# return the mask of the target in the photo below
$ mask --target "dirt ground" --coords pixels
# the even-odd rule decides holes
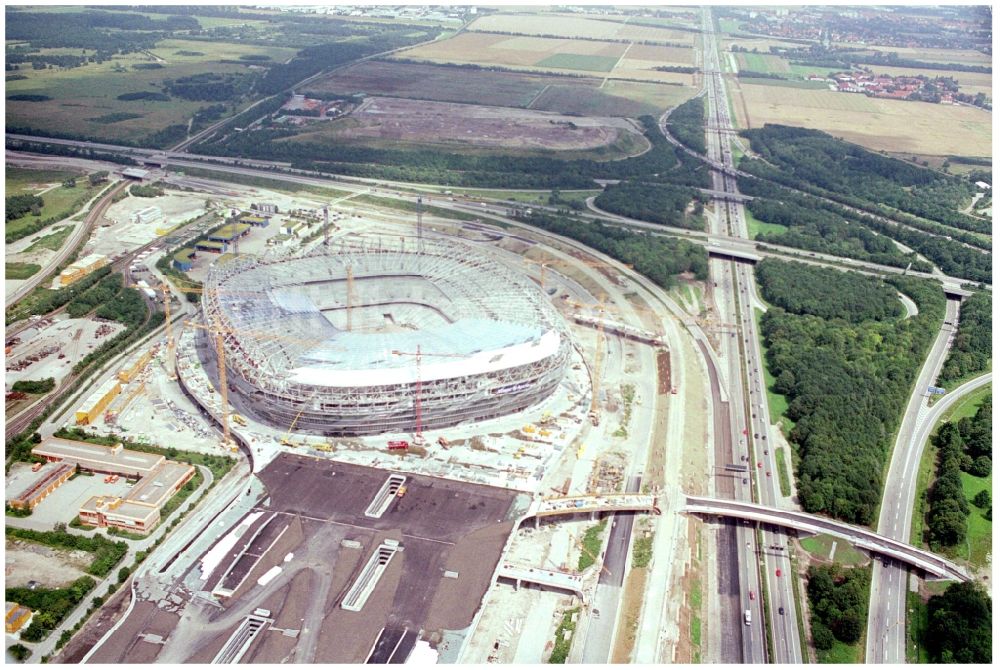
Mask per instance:
[[[16,339],[20,340],[6,357],[5,381],[8,385],[22,379],[43,379],[53,376],[57,384],[71,372],[73,365],[95,349],[124,330],[124,326],[118,323],[99,321],[87,318],[73,319],[61,313],[50,320],[46,319],[19,334]]]
[[[32,580],[37,581],[47,587],[61,587],[86,574],[85,569],[91,562],[93,558],[88,552],[61,550],[15,539],[7,539],[5,543],[5,584],[9,586],[25,586]]]
[[[297,136],[299,141],[320,141],[334,139],[379,139],[406,142],[457,145],[487,148],[527,149],[557,151],[599,149],[623,140],[638,148],[636,153],[645,149],[646,141],[630,122],[621,118],[564,116],[552,113],[497,107],[374,97],[369,98],[347,119],[324,124],[322,129]]]
[[[51,662],[60,664],[78,664],[90,650],[127,609],[130,602],[130,581],[115,593],[110,600],[94,615],[83,628]]]
[[[628,663],[635,643],[638,622],[642,607],[645,588],[648,575],[648,568],[638,568],[630,570],[624,585],[618,633],[612,650],[611,663],[616,664]]]

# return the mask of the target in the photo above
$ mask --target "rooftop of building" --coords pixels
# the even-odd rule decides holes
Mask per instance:
[[[118,498],[111,496],[93,496],[80,507],[80,512],[102,513],[108,516],[143,521],[147,521],[156,516],[159,511],[157,507],[131,502],[126,499]]]
[[[173,493],[174,488],[195,469],[192,465],[170,461],[166,461],[162,466],[135,484],[126,496],[125,500],[132,503],[150,505],[161,507]]]
[[[209,236],[212,239],[217,239],[230,240],[244,233],[252,227],[248,224],[237,223],[233,223],[223,226]]]
[[[111,447],[53,437],[49,437],[31,450],[34,455],[58,458],[77,463],[85,468],[117,472],[123,474],[149,474],[166,460],[164,456],[125,449],[119,446]]]
[[[194,249],[189,247],[186,247],[181,249],[174,254],[173,258],[181,262],[186,262],[190,261],[192,256],[196,253]]]

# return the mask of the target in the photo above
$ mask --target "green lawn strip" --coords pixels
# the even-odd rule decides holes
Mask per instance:
[[[580,612],[580,608],[576,607],[567,611],[563,614],[562,620],[556,630],[554,644],[552,652],[547,663],[556,664],[566,663],[571,646],[577,623],[573,621],[573,617]]]
[[[596,562],[596,559],[600,552],[603,541],[603,532],[607,525],[607,519],[605,518],[599,523],[593,526],[586,531],[582,542],[582,548],[578,563],[578,570],[582,571],[588,568]]]
[[[946,411],[939,424],[951,421],[956,421],[962,418],[973,416],[984,399],[991,394],[991,383],[986,385],[968,394]]]
[[[757,235],[761,233],[781,233],[786,231],[787,227],[782,225],[764,222],[755,218],[748,208],[744,208],[744,212],[748,234],[751,239],[756,239]]]
[[[918,469],[916,487],[914,496],[910,538],[910,544],[917,547],[926,547],[924,531],[926,527],[925,522],[927,511],[927,496],[935,473],[937,458],[937,449],[930,438],[925,445]]]
[[[70,225],[56,227],[53,232],[43,236],[34,241],[30,246],[25,249],[23,253],[28,253],[44,249],[54,251],[58,251],[63,245],[75,227]]]
[[[835,638],[832,648],[828,650],[817,650],[817,659],[820,664],[858,664],[863,662],[863,649],[860,643],[849,645]]]
[[[779,480],[780,489],[783,496],[791,496],[791,489],[788,472],[785,461],[785,451],[784,447],[775,447]]]
[[[809,656],[808,651],[809,647],[806,629],[805,614],[805,609],[802,604],[804,600],[801,593],[799,578],[799,569],[798,560],[795,552],[791,551],[791,547],[789,544],[789,557],[792,569],[790,577],[792,581],[793,595],[796,605],[795,609],[796,615],[796,621],[801,654],[802,658],[808,660]]]
[[[417,205],[416,201],[403,200],[370,195],[362,195],[351,199],[348,203],[367,204],[408,212],[417,212]],[[476,215],[452,210],[423,203],[422,208],[425,214],[438,216],[444,218],[471,221],[479,219]]]
[[[298,184],[294,182],[280,179],[235,173],[207,168],[198,168],[186,166],[168,165],[168,169],[188,176],[199,177],[263,188],[291,194],[306,192],[333,198],[350,196],[354,193],[335,188],[311,184]]]
[[[975,567],[981,567],[985,566],[992,547],[992,522],[984,516],[989,508],[980,508],[974,505],[972,501],[976,494],[983,490],[992,491],[992,474],[987,477],[976,477],[963,471],[960,475],[964,493],[969,503],[970,513],[967,519],[967,536],[965,545],[959,545],[959,555]]]
[[[550,200],[553,196],[553,191],[510,190],[462,189],[453,191],[454,196],[462,196],[475,198],[480,197],[485,199],[513,201],[528,204],[548,205],[553,204],[577,204],[584,207],[587,198],[599,195],[603,191],[599,189],[577,190],[558,190],[555,194],[558,201],[550,204]]]
[[[40,190],[37,186],[43,184],[59,184],[71,178],[80,178],[84,173],[80,171],[62,170],[39,170],[7,166],[5,174],[5,196],[35,194]]]
[[[35,264],[16,262],[5,262],[5,279],[10,280],[21,280],[29,278],[41,270],[41,266]]]
[[[632,568],[643,568],[648,567],[652,557],[652,547],[654,535],[651,531],[641,531],[642,535],[636,539],[633,544],[632,557]]]
[[[836,538],[830,535],[820,534],[815,536],[800,539],[800,544],[803,549],[815,557],[824,561],[829,561],[831,547],[835,541],[837,546],[834,552],[834,561],[848,567],[858,565],[867,561],[867,557],[853,548],[846,540]]]
[[[907,605],[906,626],[907,630],[906,663],[929,663],[929,655],[926,645],[926,638],[929,622],[928,607],[918,593],[907,591]]]

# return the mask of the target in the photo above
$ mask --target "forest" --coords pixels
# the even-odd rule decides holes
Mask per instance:
[[[975,184],[963,178],[938,173],[907,162],[868,151],[857,145],[839,140],[821,131],[778,125],[766,124],[763,128],[747,130],[740,133],[750,140],[752,149],[764,160],[743,161],[740,168],[757,176],[793,187],[808,185],[821,189],[838,201],[855,206],[876,205],[875,211],[883,211],[886,206],[958,229],[990,234],[991,222],[958,212],[969,203],[976,192]]]
[[[595,203],[599,208],[619,215],[665,225],[695,230],[705,230],[705,222],[702,216],[703,204],[697,191],[690,187],[665,184],[652,184],[636,181],[626,181],[609,185],[596,199]],[[693,200],[695,203],[691,212],[686,211]]]
[[[676,276],[683,273],[691,273],[699,280],[707,279],[708,263],[707,252],[700,246],[687,241],[674,238],[660,237],[594,222],[534,212],[518,218],[526,223],[543,230],[574,239],[592,248],[607,254],[620,262],[633,265],[635,270],[644,275],[661,287],[668,288],[676,283]]]
[[[854,324],[870,320],[889,320],[902,315],[903,309],[894,289],[875,277],[828,268],[821,268],[794,262],[786,262],[767,257],[755,266],[756,277],[761,287],[762,296],[767,302],[793,314],[808,314],[827,319],[843,319]]]
[[[786,415],[796,423],[787,437],[800,456],[796,472],[800,500],[806,512],[820,512],[861,525],[871,523],[881,500],[882,476],[891,444],[918,371],[945,312],[945,296],[935,281],[899,276],[885,281],[913,299],[920,314],[904,320],[871,320],[855,323],[839,318],[826,319],[810,314],[795,314],[774,306],[761,317],[761,329],[767,347],[766,362],[775,379],[774,389],[788,398],[789,405]],[[762,282],[763,293],[788,290]],[[815,273],[811,282],[827,282],[825,274]],[[803,269],[801,282],[810,281]],[[766,275],[762,279],[780,280]]]
[[[928,494],[929,509],[926,517],[931,547],[954,546],[966,541],[967,530],[967,518],[971,511],[963,487],[960,473],[964,471],[978,477],[986,477],[991,473],[992,437],[992,407],[991,398],[987,398],[980,406],[975,415],[943,424],[932,440],[938,450],[936,479]]]
[[[948,385],[986,371],[991,368],[992,346],[992,294],[985,291],[978,291],[962,302],[960,310],[958,329],[947,358],[938,377],[938,385]]]
[[[913,270],[930,271],[930,266],[912,253],[900,252],[890,240],[898,241],[929,259],[946,274],[979,282],[990,282],[992,278],[992,257],[965,245],[969,244],[981,248],[991,248],[990,240],[906,215],[894,215],[894,220],[905,220],[907,225],[900,225],[870,214],[860,213],[845,206],[759,179],[740,177],[738,181],[741,192],[756,197],[748,206],[755,217],[768,222],[791,226],[787,232],[757,234],[757,240],[901,267],[911,264]]]
[[[929,624],[925,641],[930,654],[930,660],[935,663],[990,664],[992,660],[992,606],[990,597],[982,585],[974,581],[952,583],[943,594],[932,596],[928,602]]]
[[[5,199],[5,221],[9,221],[20,218],[30,212],[36,215],[40,215],[41,209],[44,205],[44,201],[40,196],[29,194],[8,196]]]
[[[831,649],[835,639],[848,644],[859,642],[866,625],[871,572],[869,568],[845,568],[838,563],[831,566],[810,566],[808,570],[808,583],[807,590],[811,614],[810,625],[814,646],[819,650]]]
[[[705,109],[705,97],[697,96],[675,108],[669,115],[667,119],[668,130],[678,141],[699,154],[706,155],[706,148],[704,127]]]

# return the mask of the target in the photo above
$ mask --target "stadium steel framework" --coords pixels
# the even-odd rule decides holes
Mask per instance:
[[[295,431],[335,436],[413,432],[416,420],[415,393],[419,374],[423,429],[431,429],[484,420],[520,411],[547,397],[562,380],[571,347],[565,323],[540,290],[528,278],[487,257],[468,242],[440,237],[389,237],[357,235],[308,255],[279,258],[240,257],[212,269],[207,278],[202,309],[206,323],[222,327],[230,390],[243,398],[253,414],[276,427],[295,426]],[[419,367],[411,354],[419,349],[423,354]],[[207,347],[204,354],[214,357],[214,348]]]

